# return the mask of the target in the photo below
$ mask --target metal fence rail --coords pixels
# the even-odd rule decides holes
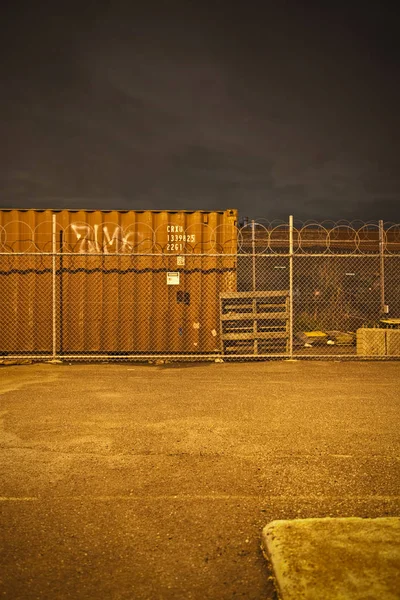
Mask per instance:
[[[295,223],[291,217],[287,223],[269,223],[260,219],[246,222],[223,233],[208,228],[207,234],[179,231],[160,244],[156,231],[148,231],[144,239],[116,228],[112,234],[109,224],[102,234],[85,225],[62,229],[55,214],[50,225],[37,230],[13,223],[0,226],[0,358],[113,360],[186,359],[228,360],[288,358],[400,359],[400,225],[385,223]]]

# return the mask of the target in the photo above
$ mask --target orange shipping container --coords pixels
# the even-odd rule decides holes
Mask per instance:
[[[0,210],[0,354],[52,353],[54,330],[56,352],[60,355],[104,354],[119,355],[169,353],[174,354],[198,354],[214,352],[219,349],[219,292],[236,290],[237,211],[233,210],[211,212],[201,211],[98,211]],[[54,261],[51,253],[54,247],[57,253]]]

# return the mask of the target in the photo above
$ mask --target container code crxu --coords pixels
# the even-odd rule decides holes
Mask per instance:
[[[167,225],[167,251],[183,251],[185,243],[195,243],[196,234],[191,234],[185,233],[183,226],[179,225]]]

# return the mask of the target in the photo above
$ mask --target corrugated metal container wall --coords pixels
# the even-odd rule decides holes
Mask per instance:
[[[24,211],[0,211],[0,252],[7,252],[1,256],[0,282],[3,297],[10,298],[0,310],[1,334],[0,352],[50,352],[52,344],[52,257],[39,254],[52,251],[52,217],[56,215],[56,314],[57,354],[90,353],[197,353],[212,352],[219,349],[219,292],[236,290],[237,211],[231,210],[214,212],[196,211]],[[179,273],[179,284],[167,285],[167,273]],[[33,253],[25,256],[12,256],[18,252]]]
[[[52,319],[53,315],[52,296],[52,258],[39,253],[52,251],[52,227],[51,212],[0,210],[0,350],[0,354],[33,352],[49,354],[52,348]],[[27,253],[22,256],[17,253]]]

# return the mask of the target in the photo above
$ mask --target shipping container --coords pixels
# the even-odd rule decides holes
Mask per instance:
[[[86,354],[90,355],[175,354],[196,354],[211,353],[219,350],[219,293],[236,290],[237,211],[99,211],[77,210],[0,210],[0,354],[42,354],[55,353],[59,355]]]

